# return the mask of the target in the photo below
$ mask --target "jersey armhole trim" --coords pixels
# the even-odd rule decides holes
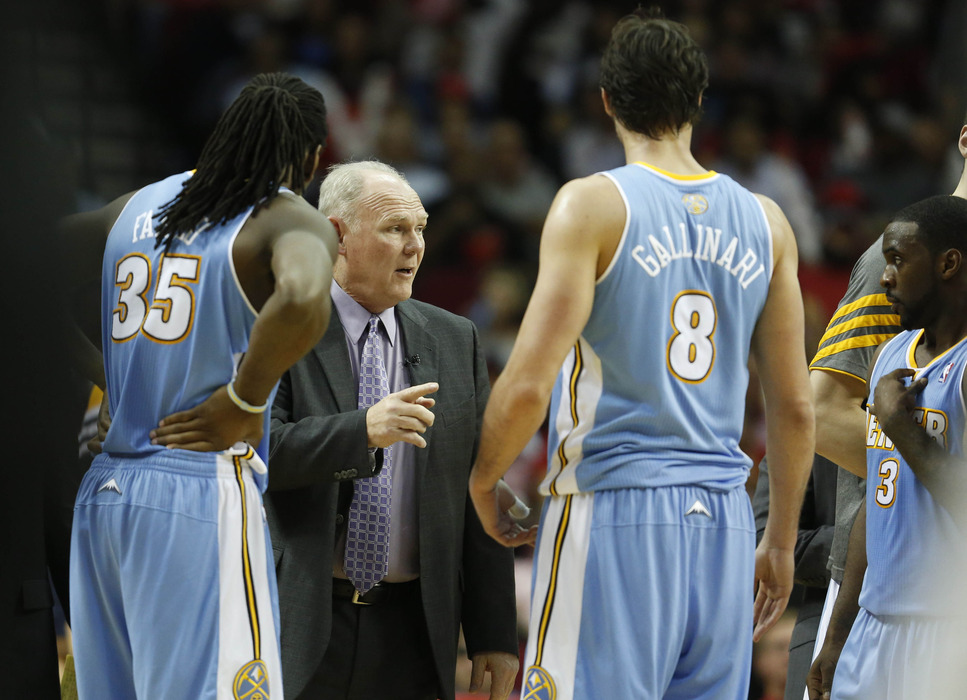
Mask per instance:
[[[765,211],[762,203],[754,193],[748,192],[757,206],[761,216],[764,227],[768,234],[767,238],[768,258],[768,277],[770,284],[774,271],[775,262],[774,257],[774,233],[769,223],[768,217]]]
[[[617,262],[625,244],[630,228],[631,209],[625,192],[614,176],[608,172],[598,173],[609,179],[616,188],[624,204],[626,214],[624,227],[620,238],[613,255],[607,267],[595,281],[596,286],[602,283],[610,274]]]
[[[234,262],[234,246],[237,238],[240,233],[242,228],[251,216],[252,210],[251,207],[238,224],[235,230],[229,238],[227,249],[228,255],[228,265],[237,289],[241,297],[253,315],[253,317],[258,317],[258,311],[250,301],[241,284]]]

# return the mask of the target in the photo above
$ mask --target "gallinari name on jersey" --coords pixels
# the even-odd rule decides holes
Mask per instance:
[[[731,273],[743,289],[747,289],[751,283],[765,272],[765,266],[751,248],[745,247],[745,251],[736,263],[736,256],[741,246],[739,237],[733,235],[727,244],[723,244],[722,229],[697,224],[694,229],[694,241],[688,226],[683,222],[679,222],[673,235],[673,227],[664,224],[659,235],[648,234],[649,247],[638,244],[631,250],[631,257],[650,277],[656,277],[671,263],[678,260],[694,260],[718,265]]]
[[[942,411],[930,408],[916,407],[913,412],[913,417],[919,426],[925,430],[930,437],[936,441],[946,450],[947,446],[947,436],[948,416]],[[890,451],[894,449],[894,444],[882,430],[875,415],[869,410],[867,414],[867,430],[866,445],[867,449],[880,449]]]

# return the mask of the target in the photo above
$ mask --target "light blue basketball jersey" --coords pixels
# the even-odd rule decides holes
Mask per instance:
[[[772,239],[765,213],[755,196],[726,175],[713,172],[698,176],[677,176],[639,162],[602,173],[616,185],[626,205],[626,226],[610,266],[597,282],[591,316],[577,344],[566,359],[551,398],[548,473],[540,488],[543,494],[563,494],[606,489],[694,484],[727,490],[745,483],[752,460],[738,448],[743,426],[750,340],[767,296],[772,273]]]
[[[964,609],[962,587],[967,568],[967,541],[947,510],[938,504],[879,426],[875,416],[867,409],[867,569],[859,601],[860,605],[874,615],[948,616]],[[967,357],[967,338],[961,341],[924,367],[917,367],[914,353],[923,330],[902,332],[883,346],[871,376],[871,392],[881,377],[898,368],[916,369],[916,378],[927,377],[928,383],[917,399],[916,417],[929,434],[953,455],[962,455],[966,415],[962,387]]]
[[[159,210],[177,195],[191,173],[182,173],[145,187],[129,200],[110,232],[104,256],[102,281],[102,338],[112,423],[104,444],[104,451],[117,456],[145,454],[166,448],[151,445],[149,433],[166,415],[194,407],[232,379],[238,361],[247,348],[250,332],[257,314],[242,291],[233,264],[232,249],[235,238],[252,211],[251,207],[224,224],[179,235],[168,250],[156,246],[154,227]],[[262,460],[267,462],[268,415],[266,411],[265,437],[257,449]]]

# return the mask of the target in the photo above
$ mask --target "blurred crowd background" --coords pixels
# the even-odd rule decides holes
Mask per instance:
[[[33,0],[10,10],[25,16],[4,48],[18,65],[16,88],[57,155],[56,176],[70,182],[75,211],[93,208],[157,178],[190,168],[217,117],[253,73],[288,70],[320,89],[329,109],[328,162],[375,157],[395,165],[406,175],[430,212],[426,255],[415,285],[415,297],[467,316],[478,324],[494,377],[508,355],[534,279],[541,225],[556,190],[564,181],[623,164],[623,153],[600,101],[597,78],[598,57],[616,20],[639,3],[612,0]],[[777,201],[787,214],[798,238],[807,311],[807,355],[811,356],[856,258],[877,237],[893,211],[923,197],[952,190],[964,164],[955,144],[967,107],[967,4],[961,0],[658,0],[667,17],[684,22],[708,54],[712,77],[692,146],[700,162]],[[510,475],[536,508],[535,484],[544,470],[543,437],[538,434]],[[762,455],[763,417],[755,380],[748,393],[746,450],[756,459]],[[525,607],[530,578],[522,571],[520,585]]]

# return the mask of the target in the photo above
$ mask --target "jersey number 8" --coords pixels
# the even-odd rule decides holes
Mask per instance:
[[[670,315],[673,332],[667,347],[667,362],[671,371],[679,380],[690,383],[700,383],[706,379],[714,363],[715,349],[713,338],[717,323],[717,314],[715,304],[711,296],[704,292],[695,290],[687,290],[678,294],[672,304]]]

